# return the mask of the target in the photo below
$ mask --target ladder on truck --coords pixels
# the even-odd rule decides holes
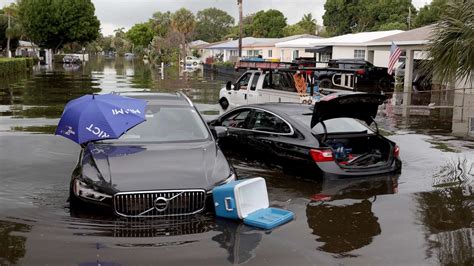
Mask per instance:
[[[286,62],[268,61],[256,61],[252,60],[246,61],[240,60],[242,61],[237,61],[235,64],[235,68],[236,70],[243,69],[250,69],[271,70],[288,70],[292,68],[295,69],[297,68],[295,64]]]

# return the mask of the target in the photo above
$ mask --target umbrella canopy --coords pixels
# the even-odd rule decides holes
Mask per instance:
[[[105,94],[101,95],[86,95],[70,101],[65,107],[57,128],[55,134],[65,137],[79,144],[85,143],[91,141],[106,139],[114,139],[118,138],[129,129],[145,121],[145,113],[146,101],[112,94]]]

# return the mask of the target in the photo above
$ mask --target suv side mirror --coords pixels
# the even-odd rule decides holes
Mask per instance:
[[[232,88],[232,82],[230,81],[229,80],[226,84],[226,90],[230,91]]]
[[[216,139],[222,138],[227,136],[228,134],[228,129],[226,127],[220,126],[216,126],[212,128],[211,127],[211,131]]]

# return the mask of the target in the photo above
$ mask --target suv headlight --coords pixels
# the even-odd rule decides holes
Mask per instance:
[[[74,182],[73,188],[74,194],[78,197],[80,197],[95,201],[102,201],[106,199],[107,198],[111,198],[111,196],[106,194],[95,191],[92,187],[84,182],[77,179]]]

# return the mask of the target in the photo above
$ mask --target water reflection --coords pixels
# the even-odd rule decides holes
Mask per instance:
[[[143,218],[136,219],[128,218],[118,218],[98,212],[87,212],[71,209],[71,219],[66,219],[67,224],[75,225],[77,230],[73,235],[88,236],[119,237],[122,238],[141,238],[162,237],[192,235],[204,233],[215,229],[214,217],[208,214],[191,216],[156,218],[151,219]]]
[[[474,243],[473,232],[474,222],[474,198],[472,192],[472,186],[469,194],[461,187],[455,187],[451,188],[447,188],[432,192],[420,193],[415,196],[419,203],[418,212],[419,218],[425,229],[426,247],[426,257],[436,257],[442,265],[471,265],[474,261],[473,251]]]
[[[348,253],[352,251],[370,244],[375,236],[381,234],[381,228],[377,217],[372,210],[372,205],[378,195],[397,193],[398,177],[387,176],[389,177],[369,178],[363,178],[351,180],[343,179],[323,180],[322,191],[312,196],[312,202],[308,204],[306,210],[307,222],[313,234],[318,236],[317,241],[324,244],[317,249],[327,252],[336,254],[341,257],[349,257],[356,256]]]
[[[16,119],[25,118],[59,118],[66,103],[70,100],[81,96],[85,94],[118,92],[145,91],[173,92],[184,89],[191,98],[198,103],[217,103],[218,91],[223,85],[224,81],[215,76],[205,78],[202,71],[197,71],[185,74],[179,73],[177,68],[169,67],[165,69],[164,79],[162,79],[161,70],[145,64],[139,60],[110,59],[102,57],[97,57],[82,65],[66,64],[58,64],[46,69],[39,68],[32,74],[22,74],[17,76],[4,78],[0,83],[0,116]],[[17,124],[11,127],[11,131],[22,130]],[[51,122],[42,120],[43,125]],[[15,124],[18,121],[11,121]]]
[[[26,233],[31,231],[32,226],[24,224],[2,220],[0,220],[0,265],[4,265],[17,264],[21,258],[25,256],[26,250],[26,237],[22,235],[19,235],[19,233]]]
[[[424,226],[427,246],[426,257],[437,257],[439,263],[445,265],[472,265],[474,262],[474,169],[474,160],[465,158],[458,158],[447,162],[433,178],[433,186],[438,189],[432,192],[418,193],[415,197],[418,202],[418,216]]]
[[[262,239],[263,231],[249,227],[237,222],[221,219],[216,219],[216,226],[215,230],[221,232],[211,239],[219,243],[220,247],[225,249],[228,253],[227,260],[233,264],[240,264],[248,262],[255,257],[255,250]]]

